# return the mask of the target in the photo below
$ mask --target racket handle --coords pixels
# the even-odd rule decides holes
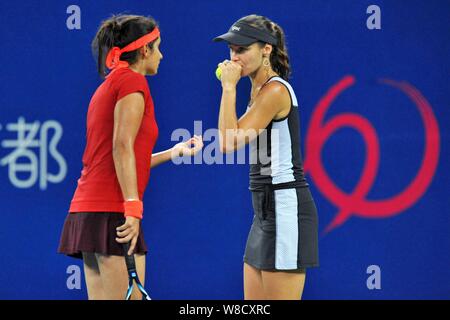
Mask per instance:
[[[125,243],[123,244],[122,244],[124,252],[125,259],[128,272],[129,271],[135,271],[136,269],[135,261],[133,253],[132,255],[128,255],[128,252],[130,247],[130,243]]]

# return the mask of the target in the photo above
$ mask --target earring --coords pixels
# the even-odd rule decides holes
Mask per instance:
[[[270,62],[268,58],[266,56],[263,61],[263,66],[265,69],[267,79],[269,77],[270,67]]]

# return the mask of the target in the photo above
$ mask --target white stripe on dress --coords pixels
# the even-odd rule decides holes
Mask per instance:
[[[275,190],[276,241],[275,248],[275,269],[282,270],[297,269],[298,245],[299,234],[298,225],[298,202],[296,188],[288,189]]]

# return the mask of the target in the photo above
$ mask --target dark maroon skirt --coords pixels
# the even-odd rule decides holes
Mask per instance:
[[[82,212],[80,213],[69,213],[66,218],[59,243],[58,253],[65,254],[72,257],[82,259],[82,252],[123,256],[124,252],[121,244],[116,241],[117,234],[116,228],[123,224],[125,220],[123,213],[111,212]],[[135,249],[135,254],[147,254],[147,246],[145,242],[141,224],[137,243]]]

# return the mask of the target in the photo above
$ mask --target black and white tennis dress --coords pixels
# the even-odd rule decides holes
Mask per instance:
[[[318,217],[316,207],[304,174],[300,146],[300,129],[297,99],[293,90],[289,83],[279,77],[272,77],[266,83],[277,81],[281,83],[288,89],[291,99],[291,108],[288,115],[282,119],[272,120],[265,130],[255,139],[250,143],[250,186],[254,215],[253,221],[247,241],[244,257],[244,262],[261,270],[295,271],[302,272],[305,268],[318,266]]]

